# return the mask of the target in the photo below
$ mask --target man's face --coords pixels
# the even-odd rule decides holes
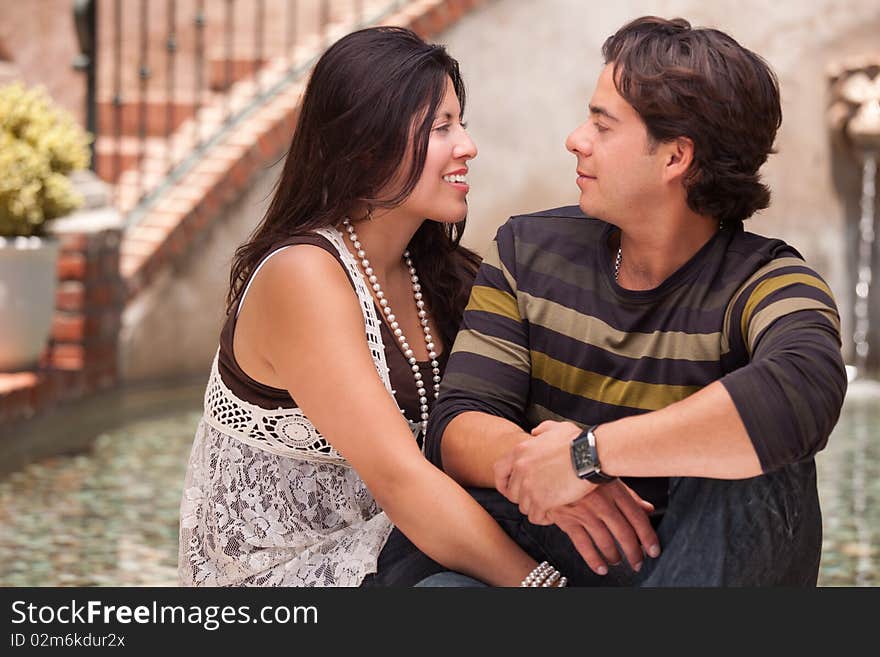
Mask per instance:
[[[656,208],[666,187],[663,183],[663,148],[652,151],[645,124],[634,108],[617,92],[613,79],[613,64],[608,64],[603,69],[590,102],[588,119],[566,138],[566,148],[577,157],[577,184],[580,189],[579,204],[584,213],[617,225],[640,219],[647,210]]]

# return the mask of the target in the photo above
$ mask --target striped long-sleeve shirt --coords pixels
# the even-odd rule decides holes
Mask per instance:
[[[617,235],[615,227],[583,215],[576,206],[510,218],[499,230],[478,273],[429,424],[426,453],[439,466],[441,437],[450,420],[464,411],[481,411],[508,419],[527,431],[546,419],[563,420],[586,426],[661,409],[720,379],[734,401],[765,472],[814,456],[824,445],[838,417],[847,383],[840,351],[839,317],[830,289],[793,248],[783,242],[744,232],[740,225],[721,230],[685,264],[653,291],[630,291],[619,286],[614,279],[609,241]],[[653,502],[665,480],[627,480]]]

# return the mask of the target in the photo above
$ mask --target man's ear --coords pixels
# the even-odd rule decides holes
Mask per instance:
[[[694,146],[693,142],[690,138],[682,136],[668,142],[666,146],[664,173],[667,180],[682,179],[694,160]]]

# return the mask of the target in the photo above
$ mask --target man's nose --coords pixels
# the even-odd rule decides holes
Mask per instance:
[[[591,151],[591,141],[586,133],[586,123],[579,126],[569,134],[565,141],[565,146],[568,151],[576,155],[579,154],[589,155]]]

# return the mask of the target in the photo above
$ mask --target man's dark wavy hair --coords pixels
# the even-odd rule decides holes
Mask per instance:
[[[649,16],[631,21],[604,42],[602,53],[606,64],[613,63],[615,86],[622,97],[634,107],[644,121],[653,144],[685,136],[694,143],[694,160],[684,179],[688,205],[694,212],[714,217],[727,223],[743,221],[770,204],[770,189],[761,182],[758,171],[773,150],[774,139],[782,119],[778,80],[766,62],[721,31],[705,28],[692,28],[689,22],[680,18],[670,20]]]

